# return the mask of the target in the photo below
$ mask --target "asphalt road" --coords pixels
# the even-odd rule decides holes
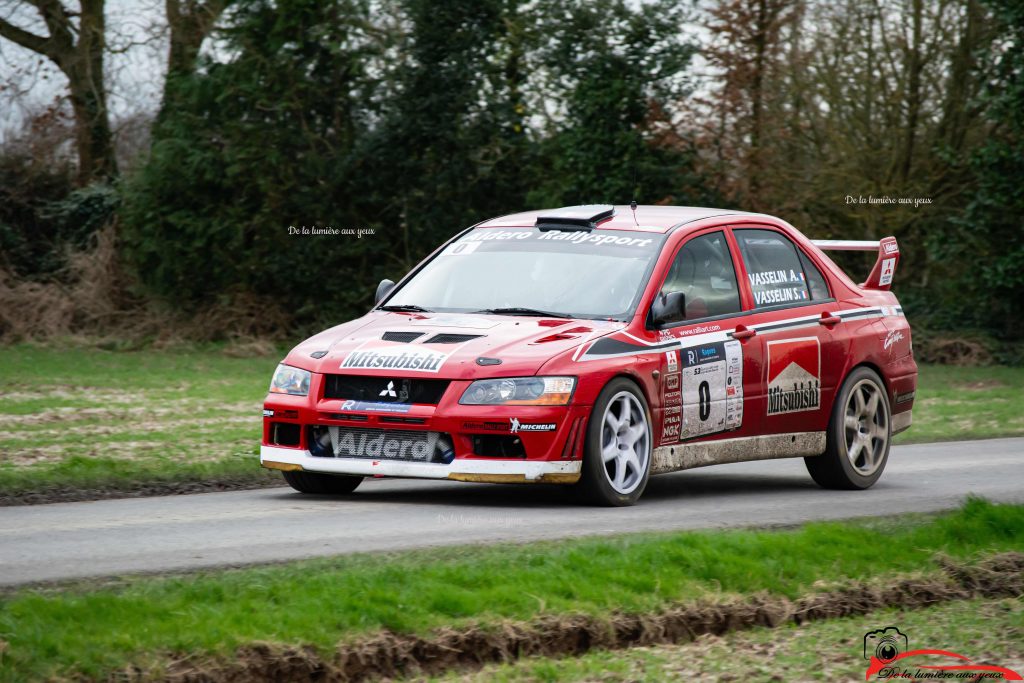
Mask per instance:
[[[999,502],[1024,502],[1024,438],[895,447],[880,482],[866,492],[834,492],[816,488],[799,459],[718,466],[653,477],[639,505],[623,509],[581,507],[566,501],[565,489],[554,486],[494,485],[404,480],[366,480],[352,497],[309,498],[285,488],[208,494],[0,508],[0,585],[257,563],[327,555],[497,541],[519,541],[638,531],[791,524],[808,521],[938,510],[955,507],[971,492]]]

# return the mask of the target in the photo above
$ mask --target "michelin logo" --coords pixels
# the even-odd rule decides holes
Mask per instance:
[[[401,347],[378,349],[360,349],[349,354],[341,365],[341,369],[387,369],[437,373],[450,355],[427,349],[411,348],[407,345]]]
[[[512,417],[514,418],[510,418],[510,433],[515,433],[531,431],[554,431],[558,426],[554,423],[521,423],[518,418]]]

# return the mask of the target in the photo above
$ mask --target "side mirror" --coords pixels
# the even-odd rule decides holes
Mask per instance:
[[[390,292],[394,288],[395,284],[394,282],[388,279],[383,279],[378,285],[375,294],[374,301],[374,305],[379,304]]]
[[[685,295],[681,292],[671,292],[667,294],[659,294],[655,299],[651,308],[651,315],[653,324],[657,327],[685,320]]]

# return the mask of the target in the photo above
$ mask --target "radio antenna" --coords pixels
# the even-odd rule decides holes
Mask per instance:
[[[637,187],[636,183],[637,179],[637,170],[634,162],[633,169],[633,181],[631,190],[635,198],[636,197]],[[636,199],[631,199],[630,206],[633,214],[634,222],[638,228],[639,224],[636,217],[636,210],[638,205]]]

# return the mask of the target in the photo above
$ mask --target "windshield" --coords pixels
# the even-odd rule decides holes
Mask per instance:
[[[491,311],[497,309],[520,309],[518,313],[527,314],[532,310],[580,318],[628,318],[634,309],[649,267],[660,249],[664,235],[626,231],[573,232],[514,229],[477,228],[448,246],[386,302],[387,307],[416,306],[433,311],[452,312]]]

